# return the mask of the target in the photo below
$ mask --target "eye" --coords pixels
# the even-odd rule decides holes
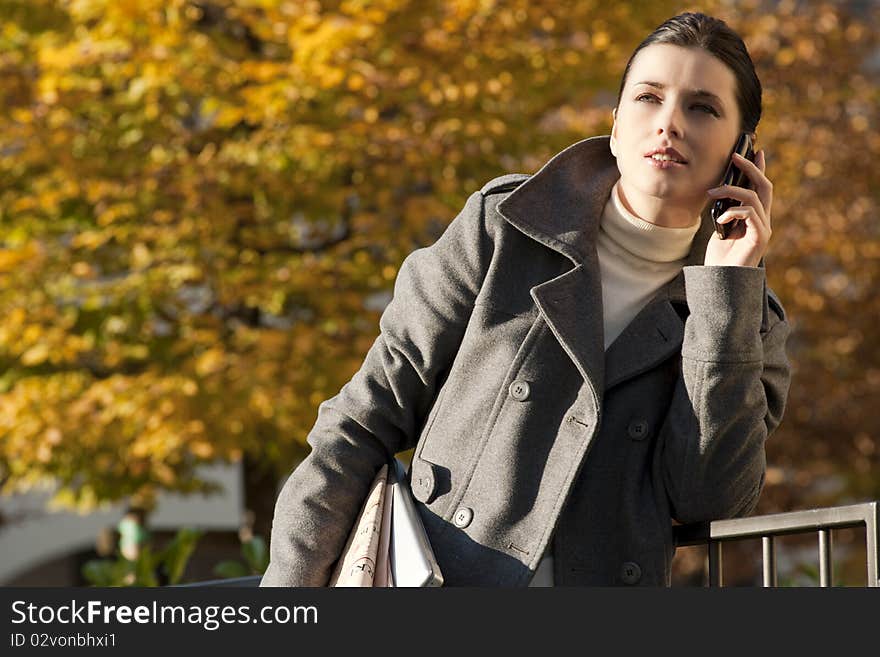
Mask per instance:
[[[697,104],[699,105],[695,105],[695,107],[703,108],[709,113],[717,117],[719,115],[715,108],[711,106],[703,104]]]
[[[700,111],[710,114],[717,117],[720,116],[716,109],[710,105],[702,104],[696,104],[691,106],[700,108]],[[634,100],[638,102],[647,99],[651,102],[658,100],[657,97],[652,94],[645,93],[637,96]]]

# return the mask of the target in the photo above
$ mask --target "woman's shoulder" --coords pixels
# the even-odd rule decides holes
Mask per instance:
[[[496,177],[485,184],[480,191],[483,196],[502,193],[511,191],[516,188],[528,179],[531,175],[519,173],[510,173]]]

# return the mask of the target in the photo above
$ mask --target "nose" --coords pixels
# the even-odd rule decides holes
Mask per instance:
[[[683,136],[683,120],[678,108],[672,103],[668,103],[662,112],[658,112],[657,123],[657,134],[662,135],[665,131],[669,136],[674,136],[680,140]]]

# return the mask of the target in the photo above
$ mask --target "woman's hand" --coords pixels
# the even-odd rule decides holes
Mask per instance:
[[[720,198],[731,198],[741,201],[741,205],[729,209],[719,217],[719,224],[739,219],[743,220],[734,228],[726,239],[720,239],[717,233],[713,233],[708,243],[703,265],[720,265],[757,266],[767,249],[771,233],[770,213],[774,186],[764,174],[766,166],[764,151],[760,150],[756,155],[754,163],[737,154],[733,155],[734,164],[744,172],[751,181],[753,189],[726,185],[710,189],[707,193],[713,201]]]

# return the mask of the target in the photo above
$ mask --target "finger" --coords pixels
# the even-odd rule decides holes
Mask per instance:
[[[715,222],[720,224],[727,223],[734,220],[743,218],[750,213],[749,211],[742,208],[738,208],[734,209],[728,210],[721,215]]]
[[[714,199],[725,198],[730,198],[740,201],[742,206],[750,206],[754,207],[763,220],[769,224],[769,215],[764,204],[762,199],[756,190],[730,185],[723,185],[708,190],[707,195]]]
[[[735,208],[737,209],[732,209],[725,212],[717,219],[716,223],[723,224],[738,220],[742,220],[750,216],[752,212],[750,208]]]
[[[758,214],[753,207],[741,206],[726,211],[718,218],[717,223],[723,224],[738,220],[742,221],[752,229],[755,241],[763,243],[768,242],[771,232],[769,227],[763,222]],[[736,236],[741,237],[745,236],[749,231],[744,230]]]
[[[707,194],[714,199],[728,198],[738,200],[744,205],[760,205],[760,198],[755,190],[732,185],[723,185],[707,190]]]
[[[727,225],[725,230],[726,236],[724,239],[730,240],[731,242],[740,239],[746,235],[746,228],[745,221],[747,213],[727,211],[718,218],[717,223]]]
[[[763,149],[755,155],[755,163],[736,153],[733,154],[733,160],[736,166],[742,170],[750,180],[752,188],[756,191],[768,216],[772,202],[772,194],[773,186],[769,179],[763,174],[766,167],[765,155]]]
[[[760,219],[760,217],[753,207],[740,206],[735,208],[730,209],[725,212],[718,218],[717,223],[728,223],[737,220],[748,220],[763,232],[767,227]]]

